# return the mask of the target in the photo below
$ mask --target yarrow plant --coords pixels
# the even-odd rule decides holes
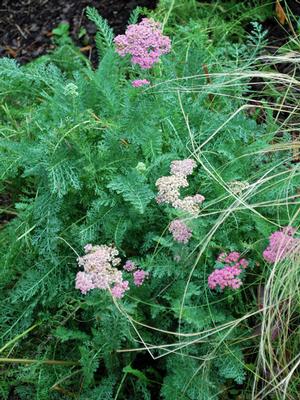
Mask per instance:
[[[138,64],[143,69],[150,69],[153,65],[159,61],[161,55],[169,53],[171,48],[171,42],[169,37],[163,35],[161,31],[161,24],[151,19],[145,18],[138,24],[133,24],[128,26],[124,35],[118,35],[114,40],[117,52],[122,58],[128,54],[131,56],[131,62],[134,64]]]
[[[124,270],[128,272],[131,272],[137,269],[137,268],[134,262],[130,260],[127,260],[124,266],[123,267]]]
[[[185,177],[192,174],[195,167],[196,167],[196,163],[194,160],[190,159],[186,159],[182,160],[176,160],[172,161],[170,170],[172,175],[180,176],[184,176]]]
[[[226,253],[222,253],[218,256],[216,265],[214,271],[209,275],[208,280],[208,285],[210,289],[218,289],[222,290],[226,288],[238,289],[242,284],[241,275],[248,266],[249,265],[249,261],[243,258],[241,258],[241,254],[237,252],[232,252],[227,255]]]
[[[222,24],[223,12],[214,7],[216,19],[188,4],[186,10],[179,6],[168,8],[162,0],[159,12],[151,12],[166,22],[166,29],[174,35],[172,57],[161,55],[158,64],[130,64],[129,42],[125,45],[126,60],[121,58],[113,47],[113,32],[103,18],[91,13],[98,27],[97,46],[101,58],[96,71],[71,48],[68,60],[65,46],[60,50],[61,57],[49,55],[48,60],[20,67],[11,59],[0,58],[1,111],[0,142],[1,189],[8,204],[2,207],[0,236],[2,316],[0,320],[2,356],[9,361],[17,359],[1,372],[0,392],[2,398],[49,400],[67,394],[84,399],[147,398],[202,400],[249,396],[252,374],[259,388],[255,395],[262,397],[260,388],[271,389],[266,382],[287,383],[296,362],[297,338],[286,339],[286,333],[295,331],[299,314],[297,262],[288,264],[287,268],[260,268],[259,273],[247,273],[255,262],[246,260],[236,251],[213,258],[208,272],[199,265],[210,259],[216,248],[251,249],[260,262],[268,240],[269,221],[278,222],[295,215],[293,226],[299,225],[297,189],[299,183],[298,164],[285,161],[290,154],[286,133],[281,139],[280,127],[270,114],[263,125],[256,114],[246,112],[249,79],[259,71],[242,40],[232,44],[223,30],[233,22]],[[218,95],[209,99],[202,89],[203,77],[198,71],[203,61],[218,88]],[[211,340],[171,344],[170,351],[166,351],[168,336],[189,337],[198,331],[211,333]],[[195,152],[187,156],[192,147],[182,110],[188,111],[188,121],[196,148],[206,143],[202,152],[204,167],[199,175]],[[55,358],[51,365],[18,365],[22,353],[36,360]],[[233,197],[241,193],[245,204],[259,204],[259,214],[238,205]],[[272,343],[268,336],[278,320],[283,339]],[[141,362],[142,343],[151,357],[151,370]],[[72,250],[82,243],[89,243],[78,259],[78,266]],[[261,359],[262,363],[247,369],[247,380],[243,394],[244,367]],[[253,74],[238,74],[235,86],[228,84],[238,70],[251,70]],[[285,143],[281,151],[269,151],[274,138],[274,143]],[[260,305],[262,294],[264,313],[256,312],[255,292]],[[298,237],[292,232],[279,233],[292,242]],[[198,219],[204,199],[202,193],[211,199]],[[200,13],[195,20],[189,18],[188,9]],[[207,20],[220,28],[207,32]],[[35,333],[27,341],[23,333],[33,328]],[[255,358],[248,348],[264,352]],[[5,346],[19,337],[18,346]],[[297,391],[299,377],[290,383]],[[261,190],[250,191],[248,181]],[[181,94],[182,107],[178,107],[178,88]],[[285,388],[279,387],[277,398],[281,398]],[[114,304],[116,299],[126,299],[123,305]],[[275,376],[269,375],[268,367],[273,365]],[[148,58],[152,50],[141,48]],[[139,8],[130,20],[137,20]],[[277,380],[277,366],[283,374]],[[44,323],[36,325],[37,315]],[[233,296],[234,307],[227,306]],[[136,379],[144,375],[152,379]],[[140,34],[140,41],[149,40]],[[243,31],[236,29],[234,37]],[[160,236],[166,231],[167,240]],[[159,90],[151,90],[160,83]],[[125,380],[123,371],[129,371]]]
[[[133,81],[132,82],[132,86],[135,87],[141,87],[147,85],[151,84],[149,83],[151,82],[146,79],[138,79]]]
[[[137,269],[133,274],[134,280],[134,284],[137,286],[141,286],[144,282],[144,280],[148,277],[149,273],[141,269]]]
[[[111,289],[111,292],[114,297],[119,298],[124,296],[125,291],[129,290],[129,282],[123,280],[122,272],[116,268],[120,263],[121,261],[119,257],[117,257],[119,253],[113,246],[99,245],[101,246],[94,246],[89,244],[84,247],[85,252],[84,256],[78,258],[78,265],[85,270],[77,273],[75,287],[85,294],[89,291],[96,288],[104,290]]]
[[[194,169],[196,165],[195,161],[191,159],[186,159],[184,160],[176,160],[171,163],[171,176],[164,176],[160,178],[156,181],[156,185],[158,189],[158,193],[156,200],[158,204],[171,204],[174,208],[179,209],[188,213],[192,215],[197,215],[199,212],[198,204],[199,205],[205,200],[204,196],[197,194],[193,196],[187,196],[180,200],[180,188],[187,187],[189,186],[187,179],[187,176],[192,174]]]
[[[293,237],[296,231],[296,229],[290,226],[287,226],[278,231],[271,234],[269,238],[269,244],[263,253],[263,256],[266,261],[270,263],[274,263],[286,259],[287,257],[300,254],[300,239]]]
[[[180,243],[187,244],[192,235],[192,231],[182,220],[178,219],[172,221],[169,227],[169,230],[172,234],[174,240]]]
[[[191,159],[185,159],[183,160],[176,160],[172,161],[170,170],[172,175],[168,176],[163,176],[156,181],[156,185],[158,189],[158,194],[155,201],[159,204],[169,204],[174,208],[182,211],[190,215],[195,216],[199,215],[199,205],[206,199],[200,193],[193,196],[187,196],[181,199],[180,196],[180,188],[188,187],[189,185],[187,180],[187,176],[192,174],[197,163]],[[172,221],[169,227],[169,230],[172,234],[174,240],[180,243],[187,244],[192,235],[192,231],[180,218]]]

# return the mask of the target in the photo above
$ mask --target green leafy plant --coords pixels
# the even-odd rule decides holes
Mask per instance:
[[[291,294],[294,282],[299,279],[295,262],[286,260],[276,266],[266,263],[262,255],[270,234],[282,226],[299,225],[299,166],[293,160],[293,144],[288,127],[284,133],[275,113],[279,106],[275,101],[268,104],[262,99],[252,101],[250,82],[254,75],[274,85],[274,79],[288,89],[290,82],[285,76],[259,69],[253,55],[253,47],[259,53],[265,44],[264,35],[258,26],[251,39],[252,47],[228,37],[210,34],[207,30],[207,14],[180,27],[172,24],[182,17],[182,8],[165,7],[165,1],[154,15],[164,23],[165,32],[172,33],[172,52],[162,56],[152,69],[144,70],[115,53],[113,32],[104,19],[92,8],[88,8],[88,16],[98,27],[97,46],[102,59],[96,71],[84,63],[78,68],[64,68],[64,64],[40,62],[21,67],[9,59],[0,59],[1,102],[0,111],[1,191],[10,195],[12,202],[5,211],[14,216],[0,233],[1,262],[0,277],[2,314],[0,318],[0,362],[4,365],[0,387],[2,398],[8,398],[12,394],[22,399],[148,399],[153,398],[191,400],[224,399],[233,396],[250,396],[270,376],[275,377],[279,370],[295,390],[297,382],[290,379],[289,361],[280,356],[275,364],[270,354],[273,323],[278,320],[283,304],[286,317],[297,320],[299,304]],[[79,270],[78,260],[87,244],[115,246],[119,252],[120,270],[130,283],[130,288],[121,299],[114,298],[109,290],[93,289],[83,296],[75,287],[75,277]],[[201,193],[205,199],[194,216],[181,208],[157,202],[157,179],[169,176],[172,161],[194,160],[195,167],[189,176],[188,184],[180,187],[181,200]],[[210,290],[207,279],[217,265],[216,260],[221,253],[238,252],[251,261],[251,268],[244,270],[243,283],[238,289]],[[186,244],[175,242],[169,231],[170,222],[179,218],[187,224],[193,235]],[[132,273],[120,268],[130,259],[136,266],[149,274],[142,285],[133,285]],[[277,378],[267,384],[265,393],[282,394],[281,380]],[[152,85],[132,88],[131,80],[146,77]],[[274,289],[266,291],[262,309],[258,291],[265,284]],[[277,339],[290,352],[296,342],[287,342],[284,334]],[[259,110],[264,110],[264,122],[256,118]],[[292,275],[286,274],[285,265],[292,265]],[[136,12],[130,21],[136,23],[140,12]]]

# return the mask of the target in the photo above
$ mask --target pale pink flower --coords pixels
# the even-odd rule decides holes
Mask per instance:
[[[116,298],[121,298],[124,296],[125,292],[125,291],[129,290],[129,282],[127,281],[122,281],[122,282],[115,285],[111,290],[112,296]]]
[[[141,269],[139,269],[133,273],[134,280],[134,284],[137,286],[141,286],[146,278],[148,277],[148,273]]]
[[[120,258],[118,257],[118,252],[114,247],[105,245],[95,246],[89,244],[85,246],[86,255],[78,258],[78,263],[84,270],[77,273],[75,287],[85,294],[90,290],[96,288],[106,290],[110,288],[114,285],[118,288],[123,287],[123,281],[122,272],[116,268],[120,263]]]
[[[187,196],[182,199],[178,199],[172,203],[174,208],[179,209],[190,214],[196,217],[199,213],[199,205],[205,200],[204,196],[200,195],[201,194],[197,194],[193,196]]]
[[[76,278],[75,288],[80,290],[82,294],[86,294],[90,290],[95,288],[95,286],[92,279],[90,275],[85,272],[80,271],[80,272],[77,273]]]
[[[149,83],[151,82],[146,79],[138,79],[133,81],[132,82],[132,86],[135,87],[139,87],[143,86],[151,84]]]
[[[188,187],[188,180],[183,176],[170,175],[172,176],[164,176],[160,178],[156,181],[156,185],[158,188],[158,194],[156,198],[157,203],[160,204],[164,203],[167,204],[171,204],[175,203],[178,199],[180,195],[180,188],[184,187]]]
[[[186,159],[182,160],[174,160],[171,164],[171,171],[172,175],[159,178],[156,182],[156,186],[158,187],[158,193],[156,200],[158,204],[171,204],[176,209],[178,209],[194,216],[199,215],[199,205],[206,199],[200,194],[196,194],[193,196],[187,196],[181,199],[180,196],[180,188],[184,188],[189,186],[187,179],[187,176],[191,174],[196,166],[195,160],[190,159]]]
[[[187,244],[192,235],[192,230],[181,220],[177,219],[172,221],[169,227],[169,230],[172,235],[174,240],[180,243]]]
[[[136,270],[137,267],[136,266],[134,262],[130,260],[127,260],[124,266],[123,265],[123,269],[127,271],[127,272],[131,272],[135,270]]]
[[[181,176],[187,176],[192,174],[194,169],[196,166],[196,162],[192,159],[186,159],[182,160],[176,160],[172,161],[171,166],[171,174]]]

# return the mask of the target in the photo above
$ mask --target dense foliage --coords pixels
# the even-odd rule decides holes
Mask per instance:
[[[150,69],[143,70],[115,52],[112,31],[94,9],[87,12],[98,27],[97,44],[101,61],[95,71],[70,43],[64,44],[52,55],[22,67],[9,59],[0,59],[1,103],[0,114],[1,190],[12,197],[12,212],[15,216],[0,233],[1,263],[1,357],[7,361],[1,369],[0,393],[5,400],[12,392],[18,399],[158,399],[206,400],[211,399],[250,398],[259,334],[259,289],[269,275],[271,267],[263,258],[269,235],[280,227],[299,223],[297,197],[299,174],[297,164],[292,163],[289,133],[278,134],[280,124],[267,106],[263,122],[258,116],[259,107],[255,108],[251,102],[250,78],[258,72],[255,60],[265,45],[265,33],[257,22],[249,35],[237,24],[228,36],[223,33],[226,22],[218,9],[214,16],[215,30],[207,28],[212,21],[206,9],[199,11],[198,18],[187,20],[183,9],[176,10],[163,1],[154,17],[164,23],[164,34],[171,36],[172,50]],[[108,290],[93,289],[85,295],[75,288],[75,277],[80,269],[77,262],[87,244],[115,246],[123,263],[129,259],[148,274],[142,285],[134,286],[129,272],[125,272],[131,287],[121,299],[114,298]],[[182,197],[200,194],[205,197],[196,216],[167,204],[157,204],[158,178],[169,176],[172,160],[194,159],[196,167],[188,178],[188,186],[180,190]],[[250,262],[237,288],[213,289],[208,286],[208,276],[221,267],[218,255],[237,251]],[[176,242],[169,231],[170,223],[177,219],[183,220],[192,236],[183,243]],[[131,81],[146,78],[151,85],[133,88]],[[131,23],[138,22],[138,11],[132,16]]]

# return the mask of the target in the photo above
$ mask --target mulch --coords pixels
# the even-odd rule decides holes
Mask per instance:
[[[70,25],[70,34],[76,45],[83,48],[92,49],[94,54],[94,38],[96,31],[95,25],[86,18],[85,11],[86,6],[93,6],[98,10],[102,17],[106,18],[114,30],[116,34],[123,33],[132,10],[139,6],[151,9],[155,8],[157,0],[69,0],[0,0],[0,57],[7,56],[16,59],[19,63],[24,64],[41,55],[45,54],[54,48],[52,34],[53,29],[63,22],[68,22]],[[86,32],[83,36],[79,38],[82,28],[85,28]]]

